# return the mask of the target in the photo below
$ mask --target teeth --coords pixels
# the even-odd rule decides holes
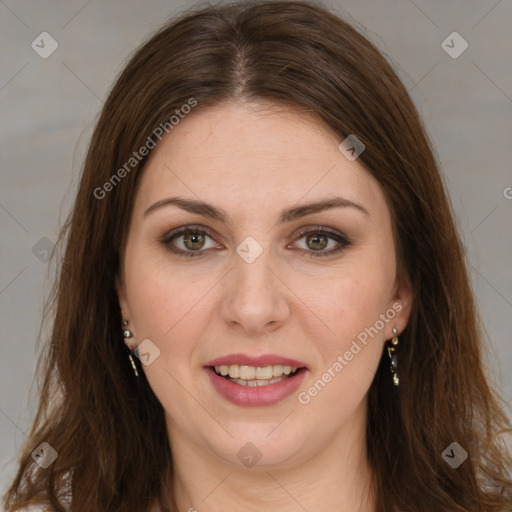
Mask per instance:
[[[273,376],[273,366],[266,366],[264,367],[257,367],[256,370],[256,379],[261,380],[268,380],[272,378]]]
[[[257,367],[242,365],[223,365],[219,366],[215,366],[216,373],[223,376],[228,376],[232,379],[244,381],[248,381],[250,386],[255,386],[257,382],[269,382],[284,375],[289,375],[297,370],[297,367],[293,367],[284,365],[271,365],[263,367]]]
[[[244,380],[250,380],[255,379],[256,373],[256,369],[255,367],[247,366],[240,366],[239,368],[240,374],[240,378]]]
[[[284,366],[282,365],[273,365],[273,376],[279,376],[283,374],[283,370]]]
[[[256,379],[252,380],[234,379],[231,381],[237,384],[248,387],[266,386],[270,384],[284,380],[289,377],[282,375],[281,377],[273,378],[269,380],[260,380]]]

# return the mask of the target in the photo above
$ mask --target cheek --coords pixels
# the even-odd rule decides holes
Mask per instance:
[[[180,387],[169,376],[168,371],[182,382],[188,381],[190,367],[198,341],[203,339],[211,322],[215,308],[211,308],[211,299],[212,295],[208,293],[218,280],[212,272],[199,272],[173,266],[163,257],[141,253],[138,258],[127,259],[126,268],[127,294],[132,314],[131,324],[135,329],[137,343],[149,338],[158,348],[160,352],[158,360],[143,369],[156,393],[163,384],[164,394],[169,392],[169,386],[178,393]]]
[[[395,313],[390,302],[395,276],[395,269],[393,248],[384,245],[374,250],[368,247],[353,257],[347,258],[346,265],[326,282],[322,293],[318,292],[313,298],[312,309],[316,310],[328,329],[322,329],[323,335],[319,336],[312,327],[307,334],[315,343],[320,356],[320,362],[313,372],[316,379],[320,378],[319,389],[325,384],[328,389],[319,402],[340,399],[344,406],[353,407],[361,400],[370,385],[382,355],[386,331],[392,324]]]
[[[370,384],[369,380],[375,371],[381,357],[386,323],[382,319],[386,312],[387,306],[382,294],[372,286],[368,286],[364,283],[356,281],[346,283],[340,283],[340,290],[327,306],[331,313],[329,322],[331,329],[336,334],[328,336],[323,342],[317,339],[318,347],[322,354],[323,368],[317,369],[321,373],[330,369],[343,376],[338,382],[342,380],[347,384],[347,379],[355,386]]]
[[[187,316],[193,315],[195,306],[197,306],[208,289],[209,280],[206,275],[204,279],[195,272],[174,267],[162,256],[155,257],[149,250],[147,255],[143,253],[138,257],[131,260],[127,258],[126,267],[127,291],[134,322],[138,330],[149,330],[153,335],[161,338],[167,333],[171,334],[179,325],[179,323],[187,321]]]
[[[385,315],[389,308],[386,280],[377,281],[345,278],[340,280],[336,290],[317,304],[326,316],[330,332],[324,336],[315,335],[313,329],[308,333],[315,344],[320,357],[311,371],[311,377],[300,390],[297,397],[300,404],[304,406],[304,414],[314,412],[315,423],[333,425],[334,431],[347,421],[361,405],[364,398],[371,384],[383,353],[384,331],[386,324],[381,315]]]
[[[202,279],[190,272],[181,272],[160,260],[148,258],[135,260],[126,264],[127,293],[135,330],[137,345],[147,338],[158,347],[159,355],[151,364],[143,368],[151,388],[166,410],[171,410],[177,418],[185,411],[190,411],[194,406],[194,402],[184,389],[191,389],[190,364],[197,342],[205,332],[205,312],[201,302],[209,288],[207,279]]]
[[[354,338],[361,332],[374,325],[378,321],[381,314],[385,313],[390,306],[390,299],[392,292],[394,280],[394,265],[390,265],[388,261],[379,260],[375,256],[366,260],[362,258],[349,264],[326,281],[322,291],[311,296],[313,303],[312,307],[318,312],[328,328],[327,332],[330,338],[334,338],[334,346]]]

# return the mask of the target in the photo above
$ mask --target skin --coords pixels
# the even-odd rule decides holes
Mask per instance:
[[[338,149],[341,140],[310,113],[254,103],[232,103],[189,114],[152,152],[137,191],[122,268],[117,287],[121,308],[135,337],[125,341],[131,349],[148,338],[161,352],[151,365],[143,367],[149,383],[164,408],[175,468],[174,480],[168,484],[177,496],[178,510],[203,511],[233,510],[260,511],[262,506],[283,512],[309,510],[374,511],[376,506],[371,489],[371,471],[366,462],[365,437],[367,394],[386,343],[393,335],[392,329],[403,332],[411,309],[411,290],[406,279],[398,279],[390,212],[379,184],[357,160],[349,161]],[[309,370],[299,391],[307,391],[349,348],[358,335],[398,302],[402,309],[376,334],[330,382],[305,405],[298,402],[297,392],[275,405],[263,407],[240,407],[229,402],[214,390],[203,366],[214,358],[240,352],[256,355],[273,353],[303,361]],[[277,220],[282,210],[333,197],[342,196],[363,206],[367,214],[353,207],[336,207],[281,224]],[[171,205],[143,214],[153,203],[172,196],[204,201],[227,211],[227,224]],[[202,254],[189,257],[174,254],[159,240],[174,229],[191,224],[210,230],[202,245],[179,236],[167,244],[188,252],[203,246]],[[314,256],[340,246],[333,238],[308,239],[305,233],[321,226],[348,236],[352,244],[327,256]],[[264,251],[250,264],[236,253],[236,248],[248,235],[254,238]],[[243,466],[236,453],[248,442],[252,442],[263,456],[251,469]]]

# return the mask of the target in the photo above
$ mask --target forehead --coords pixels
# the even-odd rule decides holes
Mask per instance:
[[[141,208],[168,195],[177,195],[212,202],[220,206],[229,204],[241,211],[251,205],[276,209],[298,203],[303,198],[305,202],[336,195],[367,203],[368,209],[385,207],[383,195],[376,180],[357,160],[349,161],[338,149],[341,139],[310,112],[292,110],[285,107],[266,104],[228,104],[201,110],[196,110],[180,121],[152,152],[143,173],[135,207]]]

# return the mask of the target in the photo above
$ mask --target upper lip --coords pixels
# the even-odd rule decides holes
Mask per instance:
[[[232,354],[214,359],[206,364],[206,366],[219,366],[242,365],[258,367],[263,367],[273,365],[277,365],[290,366],[299,368],[306,367],[304,363],[294,359],[274,354],[266,354],[258,356],[252,356],[245,354],[239,353],[237,354]]]

